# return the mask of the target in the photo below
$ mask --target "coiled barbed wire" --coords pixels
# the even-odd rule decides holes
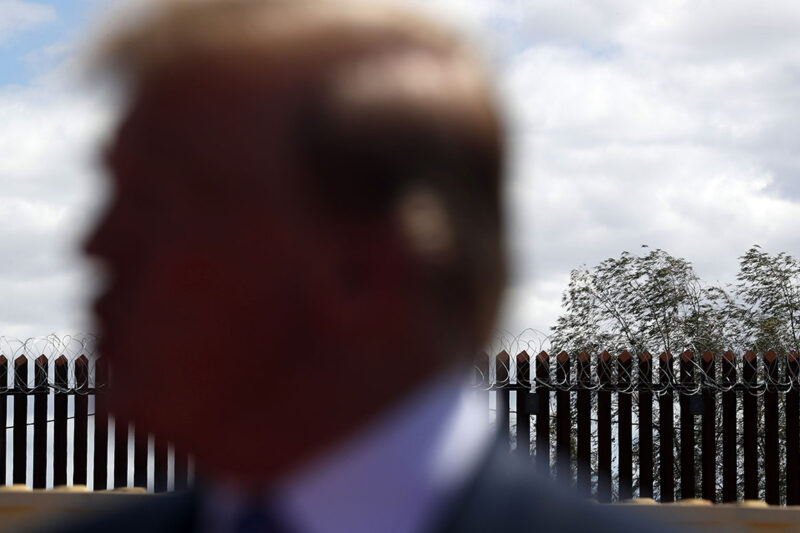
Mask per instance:
[[[659,354],[603,353],[598,354],[572,353],[548,354],[549,337],[541,331],[528,329],[515,336],[505,331],[497,335],[494,342],[475,364],[475,387],[483,390],[576,391],[631,393],[648,392],[658,396],[666,394],[697,395],[706,392],[743,392],[757,397],[770,392],[784,393],[800,390],[800,350],[761,353],[749,352]],[[70,336],[51,335],[21,339],[0,336],[0,392],[11,393],[17,391],[36,394],[50,391],[75,394],[94,394],[108,387],[105,376],[98,377],[95,336],[86,334]],[[15,369],[21,355],[29,365],[26,381],[16,379]],[[59,360],[66,363],[66,382],[57,380],[55,375]],[[519,373],[527,367],[526,377]],[[6,382],[1,381],[4,367]],[[641,377],[649,373],[649,379]]]
[[[800,390],[800,349],[781,352],[771,351],[758,353],[754,351],[694,354],[689,350],[676,355],[663,352],[633,354],[624,351],[616,354],[607,351],[596,354],[562,352],[548,355],[549,337],[540,331],[530,329],[517,336],[503,335],[476,361],[474,387],[486,390],[577,391],[631,393],[650,392],[657,396],[668,394],[697,395],[706,392],[741,392],[760,397],[767,393],[786,393]],[[528,373],[525,377],[519,373],[526,366]]]
[[[59,336],[52,334],[47,336],[22,339],[0,336],[0,392],[11,393],[19,391],[26,394],[48,393],[51,391],[75,394],[93,394],[108,385],[97,378],[97,369],[96,336],[89,334]],[[27,362],[26,375],[17,376],[17,366]],[[66,379],[57,379],[57,372]],[[64,370],[56,370],[60,366]]]

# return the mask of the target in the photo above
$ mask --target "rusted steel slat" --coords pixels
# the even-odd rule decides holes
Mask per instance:
[[[580,385],[577,395],[577,479],[576,483],[578,494],[585,498],[591,497],[591,393],[588,389],[591,383],[590,368],[590,355],[584,352],[578,356],[577,369],[577,380]]]
[[[737,403],[736,392],[728,390],[722,393],[722,415],[723,431],[722,446],[723,480],[722,499],[723,503],[733,502],[737,501],[736,438],[736,407]],[[728,388],[736,382],[736,371],[733,360],[733,352],[727,352],[723,355],[722,364],[723,382]]]
[[[536,445],[535,454],[537,463],[543,471],[549,471],[550,466],[550,391],[548,387],[550,380],[549,358],[546,352],[541,352],[537,357],[536,362],[537,390],[538,406],[536,418]]]
[[[611,393],[602,389],[610,383],[611,376],[610,355],[607,351],[599,356],[597,370],[598,378],[601,388],[597,394],[598,427],[597,432],[598,437],[597,448],[598,477],[597,500],[601,503],[608,503],[612,500],[611,473],[612,448],[611,443],[612,439],[611,424]]]
[[[189,475],[188,460],[188,456],[179,450],[176,449],[174,457],[174,490],[179,491],[186,490],[189,485],[188,481]]]
[[[744,500],[755,500],[759,499],[758,490],[758,451],[757,447],[758,433],[758,419],[757,398],[753,393],[743,392],[743,445],[744,461],[743,465],[744,485]],[[744,356],[743,377],[744,383],[750,385],[754,384],[756,379],[758,360],[754,352],[749,352]]]
[[[660,495],[660,502],[674,502],[674,457],[673,453],[674,439],[674,399],[673,388],[674,378],[672,365],[673,361],[672,355],[666,352],[660,355],[660,366],[661,380],[659,387],[667,390],[659,398],[659,417]]]
[[[134,429],[134,487],[147,488],[148,439],[148,434],[136,423]]]
[[[156,438],[154,444],[154,492],[158,493],[167,491],[168,471],[168,444],[165,440]]]
[[[764,362],[766,366],[766,373],[768,380],[768,387],[764,397],[764,418],[765,430],[764,455],[765,500],[768,505],[780,505],[779,446],[778,421],[779,417],[778,404],[778,394],[773,385],[778,382],[778,356],[773,350],[764,355]]]
[[[556,391],[556,472],[557,478],[567,483],[571,482],[571,426],[570,393],[562,388],[569,383],[570,375],[570,361],[566,353],[562,352],[557,357],[556,381],[563,386]]]
[[[93,467],[93,490],[106,490],[108,485],[108,430],[109,422],[107,406],[107,400],[102,392],[94,395],[94,444]],[[95,363],[95,390],[98,391],[107,385],[107,371],[105,358],[100,357]]]
[[[791,352],[788,359],[787,374],[793,385],[792,389],[786,396],[786,436],[787,478],[787,505],[800,505],[800,420],[800,393],[798,389],[800,385],[800,359],[797,352]]]
[[[21,355],[14,361],[14,388],[16,393],[14,397],[13,446],[13,462],[12,479],[14,484],[26,484],[27,457],[27,418],[28,412],[27,403],[29,367],[26,355]]]
[[[114,420],[114,435],[114,488],[122,488],[128,486],[128,452],[129,430],[129,423],[125,420],[115,415]]]
[[[0,485],[4,485],[6,480],[7,445],[6,446],[7,432],[7,411],[8,367],[8,360],[5,355],[0,355],[0,393],[0,418],[2,422],[3,431],[0,434]]]
[[[713,502],[717,502],[716,475],[716,467],[718,462],[716,440],[716,395],[713,388],[705,387],[703,391],[702,447],[702,498]],[[715,376],[715,364],[713,355],[710,351],[703,354],[702,370],[704,380],[714,381]]]
[[[680,453],[680,475],[681,499],[695,499],[695,482],[696,482],[694,461],[695,439],[694,416],[691,410],[689,398],[689,391],[694,388],[694,367],[693,354],[688,351],[681,355],[680,370],[681,374],[680,378],[683,390],[680,396],[680,430],[681,434]]]
[[[87,485],[88,423],[88,359],[84,354],[75,360],[76,392],[74,396],[74,411],[73,476],[73,484],[78,485]]]
[[[619,392],[618,397],[618,432],[619,476],[619,500],[631,499],[633,495],[632,474],[632,395],[626,392]],[[625,351],[617,357],[618,373],[618,384],[624,389],[630,386],[632,381],[632,374],[634,370],[631,353]]]
[[[33,455],[33,489],[44,489],[46,485],[47,447],[47,424],[48,360],[44,354],[35,360],[34,379],[34,389],[36,393],[34,397]]]
[[[653,498],[653,433],[652,394],[649,390],[653,383],[652,358],[649,353],[645,352],[640,355],[639,368],[639,384],[646,387],[639,392],[639,464],[640,470],[639,481],[640,498]]]
[[[53,465],[53,486],[62,486],[67,484],[67,445],[68,395],[68,359],[62,354],[55,361],[54,377],[55,381],[54,406]]]

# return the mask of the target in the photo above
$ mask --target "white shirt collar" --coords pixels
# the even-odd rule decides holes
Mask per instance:
[[[425,529],[437,515],[450,492],[472,473],[491,440],[486,409],[481,406],[463,375],[450,373],[434,379],[384,415],[376,422],[317,459],[311,461],[273,488],[270,507],[280,512],[284,521],[296,531],[303,533],[355,533],[380,531],[384,533],[416,533]],[[244,503],[241,493],[219,486],[211,490],[211,501],[207,502],[209,533],[227,533]]]

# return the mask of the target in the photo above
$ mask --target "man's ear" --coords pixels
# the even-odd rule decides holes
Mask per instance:
[[[444,267],[455,260],[456,238],[452,220],[441,195],[429,187],[414,184],[401,194],[394,208],[393,219],[394,224],[414,259],[422,267]]]

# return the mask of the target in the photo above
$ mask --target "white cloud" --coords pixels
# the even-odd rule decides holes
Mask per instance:
[[[794,229],[800,213],[800,141],[795,133],[800,117],[800,5],[790,2],[657,0],[652,2],[552,0],[440,0],[425,3],[431,10],[484,41],[491,50],[512,128],[513,159],[508,191],[515,274],[501,325],[513,333],[528,327],[546,330],[555,321],[570,269],[649,244],[693,261],[706,280],[730,281],[736,273],[738,257],[755,242],[772,251],[785,250],[800,257],[800,242]],[[41,75],[32,85],[19,89],[0,88],[0,209],[7,221],[0,229],[0,290],[21,311],[0,314],[0,332],[22,336],[80,329],[87,323],[81,305],[88,285],[72,250],[99,199],[92,160],[108,107],[63,81],[77,50],[68,43],[59,43],[28,55],[28,62]],[[47,22],[47,9],[18,1],[0,0],[0,40],[12,34],[6,29]],[[28,19],[19,15],[9,23],[12,6],[19,14],[30,8]]]
[[[0,230],[0,292],[3,296],[3,308],[0,312],[0,330],[5,336],[22,337],[85,331],[89,325],[85,302],[90,290],[89,274],[75,252],[98,205],[101,193],[96,178],[95,152],[108,122],[110,106],[100,93],[92,92],[76,84],[70,70],[59,67],[24,87],[0,88],[0,151],[4,156],[0,161],[0,212],[4,218]]]
[[[57,17],[54,7],[37,3],[20,0],[0,0],[0,43],[4,42],[16,35],[37,26],[55,21]]]
[[[800,77],[800,9],[791,3],[775,4],[712,2],[582,3],[566,1],[529,3],[516,28],[518,41],[526,43],[505,61],[499,77],[512,125],[513,169],[508,191],[515,273],[503,325],[511,331],[529,327],[548,329],[559,313],[559,297],[570,269],[649,244],[694,261],[700,274],[710,281],[731,281],[738,267],[737,258],[754,243],[800,255],[795,222],[800,215],[800,142],[793,133],[800,121],[800,96],[795,89]]]

